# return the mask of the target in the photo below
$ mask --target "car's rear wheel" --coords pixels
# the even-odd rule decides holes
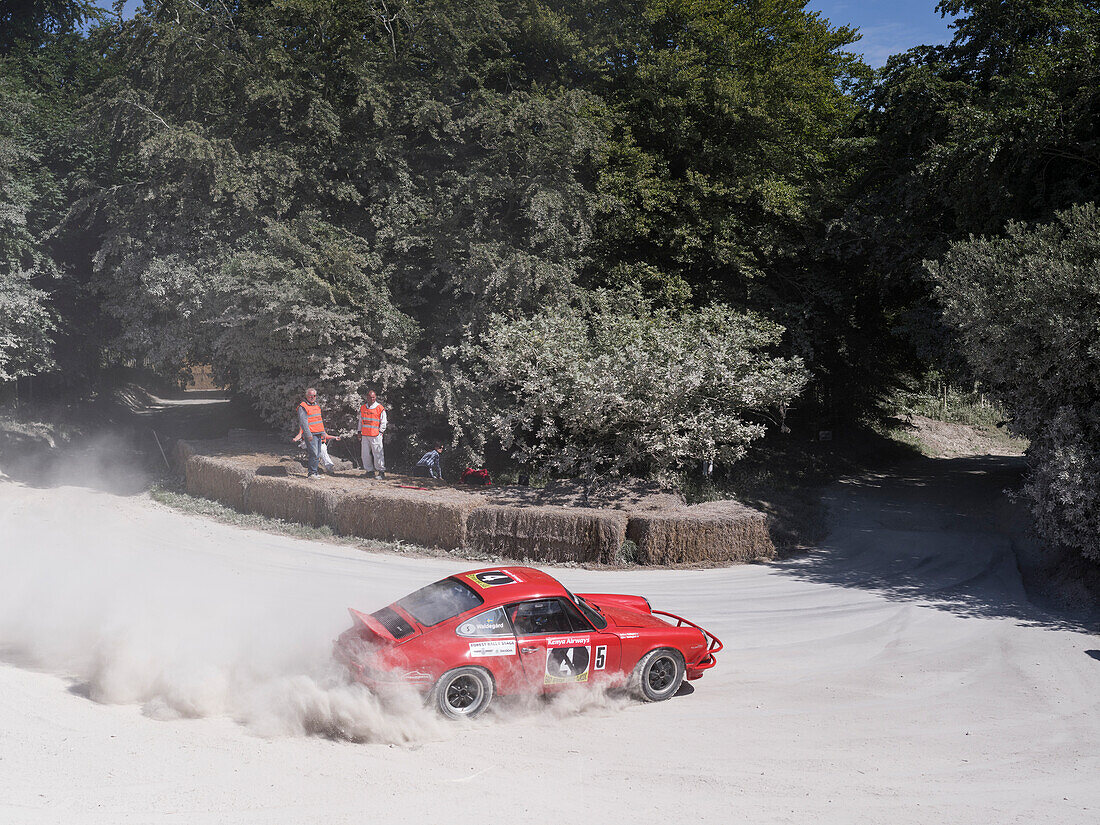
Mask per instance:
[[[430,695],[429,700],[443,716],[454,719],[471,719],[483,713],[489,705],[494,695],[494,684],[491,676],[482,668],[466,666],[447,671],[437,682]]]
[[[685,665],[683,657],[677,650],[662,648],[649,652],[639,661],[631,676],[631,691],[637,698],[650,702],[666,700],[676,693],[682,683],[685,673]]]

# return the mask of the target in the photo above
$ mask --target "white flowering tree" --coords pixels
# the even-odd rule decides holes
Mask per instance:
[[[1007,408],[1011,429],[1030,440],[1031,473],[1024,488],[1040,535],[1050,543],[1079,550],[1083,555],[1100,563],[1100,208],[1087,203],[1056,214],[1054,222],[1032,226],[1011,222],[1002,237],[976,238],[954,245],[941,261],[929,264],[948,322],[957,329],[967,359],[983,386]]]
[[[550,309],[525,320],[500,321],[483,336],[476,353],[482,373],[479,383],[490,411],[486,412],[489,432],[523,464],[556,474],[576,475],[590,479],[603,474],[667,475],[700,460],[735,461],[743,456],[749,443],[764,433],[766,419],[776,420],[807,380],[800,361],[772,356],[783,329],[771,322],[718,305],[679,315],[653,308],[636,297],[600,291],[587,296],[580,305]],[[465,422],[467,429],[476,428],[475,422]]]

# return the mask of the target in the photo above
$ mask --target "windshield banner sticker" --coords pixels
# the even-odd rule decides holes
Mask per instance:
[[[494,571],[485,571],[473,574],[468,574],[466,577],[480,587],[485,588],[516,583],[521,583],[523,580],[515,574],[506,570],[498,570]]]
[[[516,655],[516,643],[514,639],[499,639],[474,642],[469,643],[469,653],[472,658],[503,656],[512,656]]]
[[[547,649],[546,670],[544,684],[550,685],[588,681],[590,660],[590,651],[588,647],[582,646],[575,647],[551,648]]]

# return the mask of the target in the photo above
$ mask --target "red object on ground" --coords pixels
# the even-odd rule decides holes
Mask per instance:
[[[496,694],[549,693],[582,683],[624,687],[644,701],[662,701],[677,693],[684,679],[697,679],[714,666],[722,644],[713,634],[677,615],[652,609],[644,597],[614,594],[573,594],[554,578],[534,568],[509,566],[466,571],[431,584],[370,615],[349,609],[355,623],[335,641],[334,656],[347,667],[353,679],[377,690],[396,683],[418,686],[443,715],[455,718],[471,718],[483,712]]]
[[[467,467],[461,475],[460,480],[464,483],[476,486],[489,486],[492,484],[489,472],[485,469],[476,469]]]

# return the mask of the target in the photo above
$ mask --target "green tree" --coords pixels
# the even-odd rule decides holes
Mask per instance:
[[[842,86],[860,64],[844,49],[856,39],[853,30],[834,27],[793,0],[755,0],[738,4],[708,0],[653,0],[636,4],[637,15],[623,14],[629,43],[615,42],[598,90],[611,102],[615,140],[609,146],[598,186],[608,205],[602,215],[597,265],[612,280],[641,282],[673,303],[679,294],[698,304],[720,300],[770,313],[788,293],[781,283],[804,244],[805,234],[827,203],[842,142],[855,111]]]
[[[524,20],[516,52],[525,73],[543,82],[592,90],[606,105],[592,113],[607,136],[594,179],[600,209],[583,284],[639,289],[665,307],[699,307],[715,300],[762,314],[786,327],[786,347],[802,356],[821,384],[860,386],[877,349],[869,331],[869,304],[858,295],[861,285],[844,262],[836,260],[826,229],[840,213],[859,142],[851,133],[859,109],[850,87],[871,71],[847,49],[859,35],[787,0],[730,3],[707,0],[621,0],[607,4],[576,0],[544,9]]]
[[[209,360],[273,422],[284,418],[303,383],[316,383],[331,408],[357,409],[361,384],[374,382],[400,401],[443,417],[449,368],[443,351],[504,307],[517,314],[567,298],[584,259],[593,200],[579,171],[589,164],[601,137],[584,112],[591,99],[581,91],[511,86],[508,41],[516,6],[487,0],[465,3],[436,0],[391,4],[325,0],[223,3],[170,1],[148,5],[133,21],[100,30],[112,69],[86,108],[87,133],[102,136],[107,150],[90,172],[87,194],[71,208],[65,227],[93,248],[90,281],[113,325],[107,344],[169,374],[196,360]],[[422,377],[400,395],[414,367]]]
[[[37,100],[35,95],[23,87],[17,78],[0,74],[0,383],[47,371],[53,367],[52,334],[56,329],[56,316],[50,305],[48,293],[38,285],[55,278],[56,271],[51,259],[44,253],[29,216],[42,194],[34,189],[39,179],[33,171],[41,159],[34,152],[32,138],[27,134],[26,123],[32,116]]]
[[[19,47],[35,48],[59,34],[71,33],[85,21],[100,18],[102,11],[93,0],[0,0],[0,56],[6,56]]]
[[[959,367],[954,341],[942,324],[922,262],[940,257],[952,243],[974,234],[1000,234],[1009,220],[1044,221],[1076,203],[1100,200],[1100,99],[1095,92],[1100,66],[1100,5],[1094,0],[946,0],[937,8],[956,17],[952,43],[938,47],[919,47],[891,58],[867,95],[863,129],[873,141],[862,163],[864,174],[856,180],[851,207],[835,236],[837,250],[851,269],[864,268],[868,282],[876,285],[880,316],[893,338],[883,339],[882,351],[899,367],[919,372],[924,366]]]

